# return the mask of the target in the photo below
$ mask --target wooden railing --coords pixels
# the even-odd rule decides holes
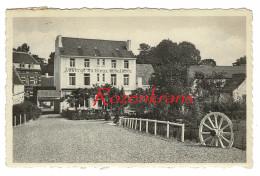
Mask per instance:
[[[18,126],[22,124],[27,122],[26,114],[22,115],[16,116],[13,117],[13,126]]]
[[[137,128],[137,124],[139,120],[139,131],[142,131],[142,121],[143,121],[147,122],[145,124],[146,133],[150,133],[148,132],[149,126],[149,122],[155,123],[154,124],[154,135],[157,135],[157,124],[166,124],[166,137],[169,138],[170,132],[170,125],[174,126],[181,127],[181,142],[184,142],[184,136],[185,128],[185,124],[176,123],[167,121],[162,121],[146,119],[136,118],[128,118],[120,117],[119,122],[119,126],[121,126],[131,128],[136,130]]]

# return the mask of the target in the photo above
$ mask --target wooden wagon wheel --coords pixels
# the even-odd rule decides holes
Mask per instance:
[[[223,148],[231,148],[233,144],[234,140],[233,126],[231,121],[225,114],[218,112],[212,112],[208,114],[202,119],[202,120],[200,124],[199,133],[199,137],[202,145],[212,146],[216,146],[216,147],[220,146]]]

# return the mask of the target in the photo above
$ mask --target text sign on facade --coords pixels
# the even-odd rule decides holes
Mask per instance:
[[[65,67],[65,69],[64,73],[68,72],[73,73],[71,72],[76,73],[78,72],[79,73],[132,73],[132,71],[128,69],[95,69],[83,68],[77,69],[79,68],[71,68]]]

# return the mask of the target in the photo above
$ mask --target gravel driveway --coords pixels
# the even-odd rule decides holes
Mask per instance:
[[[81,120],[83,121],[72,121],[60,118],[53,115],[44,115],[37,120],[20,126],[14,127],[14,149],[13,151],[14,163],[102,163],[180,163],[184,162],[205,163],[213,163],[234,162],[232,163],[246,162],[246,152],[235,148],[227,149],[207,147],[203,147],[187,141],[182,143],[173,139],[167,139],[160,137],[142,133],[132,130],[116,126],[110,125],[106,122],[101,120],[91,121]]]

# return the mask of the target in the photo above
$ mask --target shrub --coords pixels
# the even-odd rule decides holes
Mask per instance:
[[[100,119],[104,119],[105,117],[104,113],[100,111],[97,111],[93,112],[89,110],[63,110],[62,112],[62,116],[63,118],[67,118],[69,120],[89,120]]]
[[[116,114],[113,120],[113,121],[116,125],[119,121],[119,114]]]
[[[36,120],[41,114],[41,109],[37,107],[38,106],[32,103],[33,102],[26,101],[20,104],[13,105],[13,117],[17,116],[15,117],[18,118],[21,114],[23,118],[25,113],[26,117],[26,121],[31,120],[31,119]],[[16,120],[18,123],[17,119]],[[17,125],[16,123],[15,125]]]

